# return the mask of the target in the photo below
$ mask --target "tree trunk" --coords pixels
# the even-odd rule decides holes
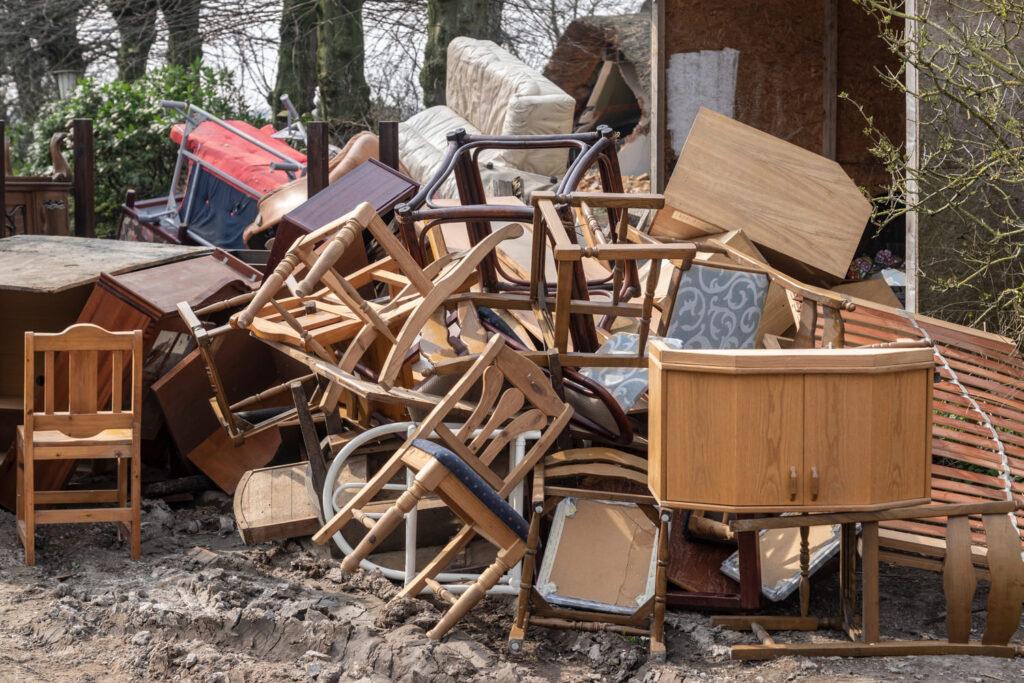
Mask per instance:
[[[321,117],[329,123],[333,135],[342,142],[358,131],[366,129],[370,122],[370,90],[365,78],[364,67],[365,56],[362,17],[363,0],[320,0],[320,21],[318,29],[319,84],[321,97]]]
[[[420,73],[420,83],[424,93],[424,104],[429,107],[445,103],[447,52],[448,45],[455,37],[464,36],[500,42],[502,38],[501,19],[504,0],[427,0],[427,37],[423,66]]]
[[[199,31],[201,0],[158,0],[168,28],[168,41],[167,60],[169,64],[189,68],[202,60],[202,37]]]
[[[272,111],[279,111],[281,95],[287,94],[300,114],[308,114],[315,107],[314,98],[317,80],[317,4],[309,0],[283,0],[276,83],[269,100]]]
[[[108,0],[108,5],[116,23],[120,39],[117,57],[118,79],[125,81],[134,81],[145,74],[151,48],[156,39],[157,0]]]

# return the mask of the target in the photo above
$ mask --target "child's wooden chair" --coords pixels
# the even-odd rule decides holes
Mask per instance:
[[[45,334],[25,332],[24,424],[17,429],[17,527],[24,547],[26,564],[34,565],[34,537],[36,524],[118,522],[129,535],[132,559],[140,557],[140,504],[141,500],[140,443],[143,338],[140,329],[133,332],[110,332],[92,324],[76,324],[59,333]],[[115,458],[119,464],[117,489],[76,491],[35,490],[34,462],[41,460]],[[110,503],[116,507],[37,509],[40,505],[83,504]],[[43,355],[41,410],[37,410],[37,352]],[[108,382],[111,396],[109,409],[103,410],[98,401],[98,389]],[[126,364],[130,373],[129,406],[123,406]],[[65,368],[68,375],[57,380],[58,368]],[[66,362],[56,363],[57,354],[66,355]],[[109,376],[104,377],[101,369],[110,368]]]

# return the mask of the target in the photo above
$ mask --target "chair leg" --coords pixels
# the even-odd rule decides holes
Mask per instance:
[[[380,518],[364,537],[351,554],[344,559],[341,565],[342,570],[348,572],[355,571],[363,560],[386,538],[396,529],[407,513],[416,507],[421,499],[428,495],[447,473],[446,469],[435,461],[431,461],[417,476],[412,484]]]
[[[25,564],[31,566],[35,564],[35,537],[34,466],[32,450],[30,445],[26,444],[23,453],[23,494],[24,544]]]
[[[131,461],[131,508],[132,512],[131,529],[131,556],[134,561],[141,558],[141,460],[138,443],[134,443]]]
[[[531,520],[523,563],[519,594],[517,600],[515,618],[509,634],[509,647],[512,652],[517,652],[521,650],[529,620],[529,609],[532,596],[537,547],[538,547],[542,511],[534,511]]]
[[[660,515],[654,602],[650,630],[650,649],[649,656],[652,661],[663,662],[666,658],[666,646],[664,640],[664,628],[666,607],[668,551],[671,513],[666,510],[661,510]]]
[[[500,550],[495,560],[443,616],[439,622],[427,633],[428,639],[439,640],[486,595],[487,591],[495,585],[505,573],[521,559],[525,552],[526,547],[524,542],[518,542],[514,547]]]
[[[129,460],[123,457],[117,459],[117,481],[118,503],[119,508],[128,508],[128,498]],[[118,541],[125,539],[124,532],[129,532],[134,522],[130,522],[124,525],[120,524],[116,524],[117,534]]]
[[[420,594],[427,584],[429,580],[433,579],[452,563],[457,555],[476,535],[475,529],[469,525],[464,525],[460,531],[456,534],[433,560],[419,572],[413,580],[403,588],[399,595],[401,597],[415,597]]]

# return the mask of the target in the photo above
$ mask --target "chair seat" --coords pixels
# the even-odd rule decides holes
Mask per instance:
[[[499,496],[489,484],[455,453],[440,445],[426,440],[418,439],[413,442],[413,446],[430,455],[460,480],[462,484],[490,510],[512,531],[523,540],[527,539],[529,528],[528,523],[515,509]]]
[[[94,435],[82,437],[70,436],[58,430],[37,430],[32,432],[32,444],[37,447],[62,446],[93,446],[97,445],[116,446],[130,446],[132,442],[132,429],[115,428],[103,430]]]

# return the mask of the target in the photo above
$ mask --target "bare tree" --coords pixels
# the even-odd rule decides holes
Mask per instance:
[[[919,0],[916,15],[908,15],[901,0],[856,0],[878,18],[881,34],[905,65],[913,65],[919,72],[918,105],[921,136],[919,162],[914,165],[900,141],[891,140],[867,119],[876,139],[874,150],[894,175],[892,195],[879,201],[876,220],[883,225],[910,210],[916,211],[920,221],[922,311],[964,323],[989,327],[1024,342],[1024,125],[1024,33],[1024,3],[995,0]],[[906,92],[903,69],[880,74],[891,87]],[[905,22],[915,22],[920,29],[912,34],[903,30]]]
[[[269,98],[272,111],[276,110],[281,96],[287,93],[299,112],[307,113],[313,110],[317,79],[317,40],[318,4],[316,0],[284,0],[282,4],[276,80],[274,89]]]
[[[453,38],[463,36],[503,42],[502,21],[503,0],[427,0],[426,44],[424,58],[419,78],[424,93],[423,102],[427,107],[445,103],[447,47]]]
[[[318,30],[318,77],[321,99],[321,116],[328,122],[335,137],[343,141],[369,125],[370,105],[370,89],[365,78],[364,65],[364,38],[362,12],[364,0],[321,0]]]
[[[117,27],[120,40],[117,56],[118,79],[132,82],[145,74],[151,49],[157,37],[156,25],[158,4],[157,0],[109,0],[109,8]]]

